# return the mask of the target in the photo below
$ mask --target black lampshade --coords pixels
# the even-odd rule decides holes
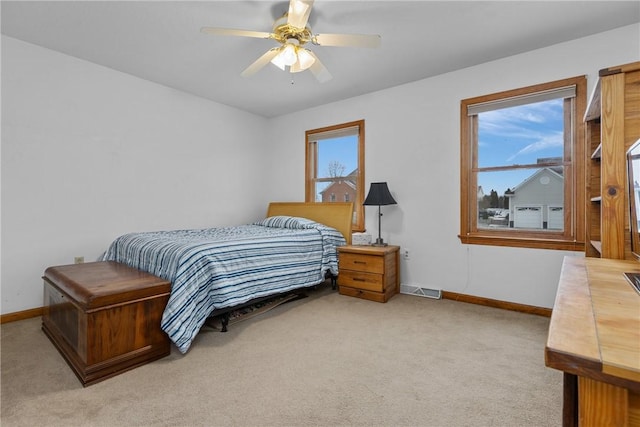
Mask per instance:
[[[377,206],[384,205],[393,205],[397,204],[397,203],[391,194],[389,190],[386,182],[376,182],[371,184],[369,192],[363,204],[364,205],[373,205]]]

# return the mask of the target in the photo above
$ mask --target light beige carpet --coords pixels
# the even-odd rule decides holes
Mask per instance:
[[[399,295],[384,304],[339,295],[328,286],[311,293],[309,298],[290,302],[252,319],[234,325],[227,333],[202,330],[189,352],[182,356],[174,347],[170,356],[84,389],[60,355],[40,329],[40,318],[5,324],[1,326],[1,426],[349,426],[557,426],[561,424],[562,373],[544,367],[544,349],[549,319],[541,317],[450,301]]]

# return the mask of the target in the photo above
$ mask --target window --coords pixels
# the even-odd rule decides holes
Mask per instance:
[[[582,119],[586,104],[586,77],[577,77],[529,87],[465,100],[461,101],[461,228],[459,237],[463,243],[573,250],[582,250],[584,246],[584,211],[585,207],[584,152]]]
[[[318,129],[310,130],[305,133],[306,143],[305,200],[309,202],[336,202],[341,198],[335,195],[344,194],[344,201],[350,201],[354,203],[354,210],[353,231],[364,231],[364,211],[363,207],[364,193],[364,120],[362,120]]]

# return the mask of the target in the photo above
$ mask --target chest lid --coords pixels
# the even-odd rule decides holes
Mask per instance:
[[[97,262],[48,267],[45,271],[43,279],[54,285],[60,290],[64,292],[78,304],[86,309],[96,308],[105,306],[169,293],[171,289],[171,282],[123,264],[111,261]]]

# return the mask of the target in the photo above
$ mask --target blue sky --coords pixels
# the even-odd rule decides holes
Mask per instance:
[[[479,140],[478,167],[502,166],[535,164],[538,158],[555,157],[563,157],[563,99],[558,99],[491,111],[479,114]],[[478,176],[478,183],[487,195],[494,188],[501,196],[507,188],[513,188],[534,172],[534,168],[519,171],[491,172],[481,172]]]
[[[319,141],[320,146],[318,162],[319,168],[318,173],[319,177],[328,177],[328,166],[329,162],[336,160],[340,161],[345,167],[344,173],[348,174],[357,168],[357,135],[349,136]]]

